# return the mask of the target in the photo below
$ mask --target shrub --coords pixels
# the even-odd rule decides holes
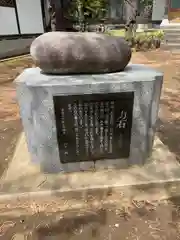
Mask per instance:
[[[160,31],[151,31],[147,32],[137,33],[133,36],[134,35],[129,35],[129,36],[122,30],[117,30],[115,31],[108,31],[107,34],[110,35],[124,37],[128,42],[131,47],[137,51],[145,51],[149,49],[154,49],[159,48],[162,40],[163,40],[164,36],[164,32],[159,30]],[[119,35],[118,32],[119,31]]]

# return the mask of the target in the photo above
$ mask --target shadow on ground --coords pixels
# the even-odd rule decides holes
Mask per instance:
[[[81,233],[82,225],[84,228],[89,225],[91,228],[92,224],[93,226],[90,238],[92,237],[96,237],[98,234],[99,229],[99,225],[105,225],[107,220],[107,214],[106,210],[102,209],[101,209],[96,212],[91,212],[81,215],[83,214],[78,214],[77,210],[77,215],[71,214],[65,218],[60,219],[59,221],[54,223],[50,226],[46,226],[40,227],[37,231],[38,240],[44,240],[45,237],[50,239],[50,236],[61,236],[66,233],[67,237],[70,237],[77,232]]]

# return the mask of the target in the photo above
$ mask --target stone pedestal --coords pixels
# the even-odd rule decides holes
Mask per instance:
[[[151,153],[158,113],[160,95],[163,79],[162,73],[142,65],[135,65],[131,64],[126,67],[125,71],[107,74],[91,75],[48,75],[42,74],[39,68],[26,69],[16,80],[18,101],[19,101],[21,115],[29,151],[33,162],[41,166],[42,171],[49,172],[56,172],[65,171],[69,172],[102,168],[123,168],[135,164],[144,164]]]

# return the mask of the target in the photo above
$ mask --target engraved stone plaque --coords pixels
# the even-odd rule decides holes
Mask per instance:
[[[95,161],[105,159],[128,158],[130,153],[131,133],[134,98],[134,92],[124,92],[120,93],[98,94],[64,96],[53,96],[57,134],[58,145],[61,163],[69,163],[89,161]]]

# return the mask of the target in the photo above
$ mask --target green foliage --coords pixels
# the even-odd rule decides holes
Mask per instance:
[[[105,17],[106,15],[108,3],[108,0],[72,0],[70,10],[69,8],[69,13],[72,18],[77,21],[81,20],[86,21],[89,19],[101,19]]]
[[[163,39],[164,35],[164,32],[161,30],[153,30],[155,31],[150,30],[152,31],[147,31],[136,33],[136,36],[155,36],[161,39]],[[126,33],[124,29],[119,29],[117,30],[111,30],[107,32],[109,35],[118,36],[125,37],[125,33]]]
[[[161,40],[162,40],[164,36],[164,32],[162,31],[151,31],[147,32],[137,33],[133,36],[126,36],[125,31],[123,30],[111,30],[113,31],[108,31],[107,34],[110,35],[122,37],[124,37],[131,47],[133,49],[137,51],[144,51],[150,49],[159,48],[160,46]]]

